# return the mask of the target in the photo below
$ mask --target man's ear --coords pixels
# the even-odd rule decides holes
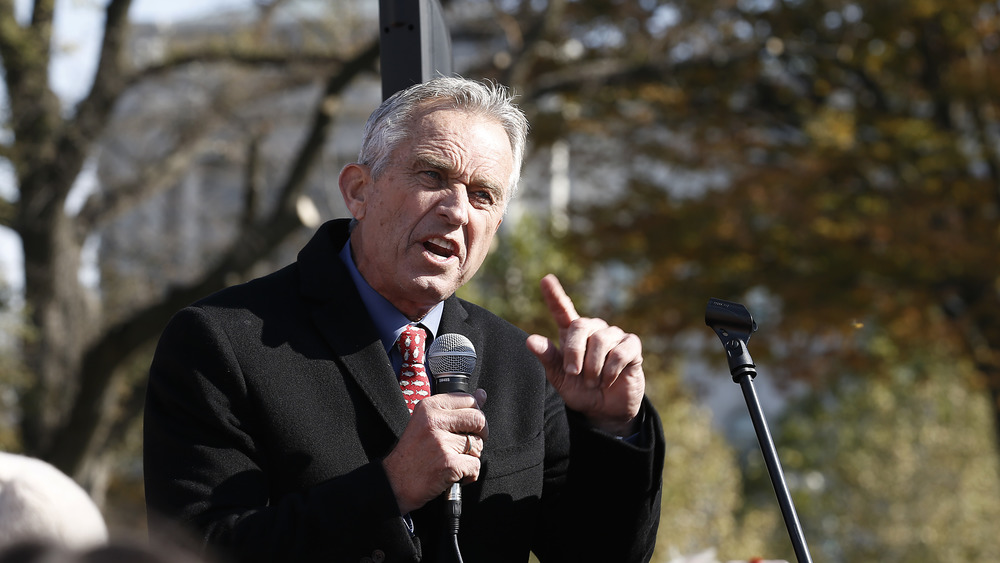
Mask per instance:
[[[345,166],[341,171],[339,177],[339,187],[346,206],[354,218],[360,220],[365,216],[366,199],[371,182],[370,170],[367,166],[356,163],[352,163]]]

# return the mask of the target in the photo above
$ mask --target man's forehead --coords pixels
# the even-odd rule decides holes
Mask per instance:
[[[457,158],[468,156],[484,157],[497,162],[508,160],[503,165],[513,167],[513,154],[507,134],[498,120],[478,113],[444,108],[425,112],[416,118],[410,128],[410,142],[406,144],[411,154],[422,159],[435,158],[445,161],[453,161]]]
[[[451,129],[456,122],[478,121],[487,124],[493,124],[506,134],[500,119],[480,111],[443,104],[431,104],[422,107],[414,112],[408,125],[410,129],[420,126],[443,129]]]

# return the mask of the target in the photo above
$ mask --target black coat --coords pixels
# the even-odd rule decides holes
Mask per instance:
[[[299,254],[297,262],[263,278],[221,291],[179,312],[164,331],[151,366],[144,427],[144,468],[151,533],[157,533],[161,516],[193,528],[209,543],[230,550],[245,561],[441,561],[444,507],[438,500],[414,512],[412,536],[400,514],[381,462],[399,438],[410,419],[387,354],[347,272],[337,255],[347,238],[347,221],[339,220],[325,224]],[[643,445],[631,445],[588,427],[580,415],[568,411],[525,344],[527,334],[481,308],[451,296],[446,302],[439,333],[458,332],[470,338],[479,358],[471,384],[489,392],[484,411],[490,426],[478,482],[463,486],[463,513],[459,538],[465,562],[526,561],[529,548],[544,561],[599,561],[609,563],[650,559],[659,516],[664,441],[657,414],[644,400]]]

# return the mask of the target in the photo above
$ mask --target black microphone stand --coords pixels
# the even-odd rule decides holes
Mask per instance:
[[[706,309],[706,324],[714,330],[721,340],[726,351],[730,370],[734,382],[740,384],[764,459],[798,563],[812,563],[800,523],[786,483],[776,449],[767,425],[753,382],[757,374],[754,363],[747,348],[748,339],[757,329],[756,323],[744,305],[716,299],[710,299]]]

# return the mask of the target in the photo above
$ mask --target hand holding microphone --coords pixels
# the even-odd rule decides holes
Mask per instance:
[[[459,334],[442,334],[435,338],[427,350],[426,365],[433,378],[435,394],[418,403],[400,440],[382,463],[403,514],[416,510],[457,483],[469,483],[478,479],[480,470],[480,458],[488,432],[488,425],[480,408],[486,399],[486,392],[480,389],[469,395],[469,381],[477,361],[474,348],[468,339]]]
[[[471,375],[475,368],[477,357],[472,343],[464,335],[449,333],[440,336],[433,341],[427,352],[427,365],[434,380],[434,394],[452,393],[456,392],[469,393]],[[462,496],[460,483],[454,481],[446,495],[447,525],[456,562],[462,563],[462,556],[458,541],[458,534],[462,509]],[[466,450],[471,451],[471,437],[466,435]]]

